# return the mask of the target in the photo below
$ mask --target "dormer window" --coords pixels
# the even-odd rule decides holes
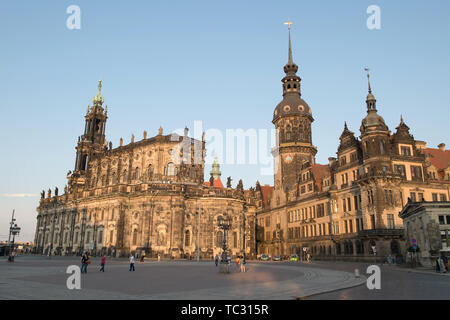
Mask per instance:
[[[411,156],[411,150],[409,146],[401,146],[400,151],[401,151],[401,155],[406,156]]]

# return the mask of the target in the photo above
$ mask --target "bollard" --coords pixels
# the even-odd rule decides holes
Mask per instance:
[[[357,269],[355,269],[355,278],[359,278],[360,277],[359,270]]]

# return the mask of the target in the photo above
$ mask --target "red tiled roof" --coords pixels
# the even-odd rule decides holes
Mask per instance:
[[[268,205],[268,201],[270,198],[274,188],[272,186],[268,185],[263,185],[265,186],[261,186],[262,195],[263,199],[262,198],[264,206],[266,206]]]
[[[218,188],[224,188],[224,187],[220,179],[220,176],[219,178],[214,180],[213,187]],[[210,182],[208,181],[203,183],[205,184],[204,185],[208,187],[210,186]]]
[[[422,151],[427,155],[431,155],[431,157],[429,157],[430,161],[434,167],[435,167],[439,170],[447,169],[450,165],[450,150],[447,150],[443,151],[439,149],[429,148],[427,148]]]
[[[319,191],[322,191],[322,182],[325,176],[330,176],[330,170],[328,165],[313,164],[311,167],[311,168],[314,178],[316,185]]]

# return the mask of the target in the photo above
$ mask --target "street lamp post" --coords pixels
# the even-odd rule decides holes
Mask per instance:
[[[13,262],[14,261],[14,257],[12,254],[14,250],[14,248],[15,236],[19,234],[21,229],[21,228],[16,225],[18,224],[11,224],[10,231],[10,237],[12,234],[12,241],[10,241],[10,252],[9,257],[10,255],[9,261]],[[15,221],[14,217],[13,220]]]
[[[246,205],[244,202],[243,207],[243,223],[242,221],[243,228],[242,232],[243,236],[243,258],[245,261],[245,250],[246,232],[246,224],[245,226],[246,220],[246,213],[248,210]]]
[[[11,252],[11,241],[12,229],[14,225],[14,223],[16,219],[15,218],[14,219],[15,209],[13,209],[11,222],[10,223],[10,228],[9,232],[8,243],[10,250],[9,255]]]
[[[218,221],[218,225],[223,231],[223,250],[220,263],[220,267],[219,272],[224,273],[229,273],[229,267],[227,255],[227,246],[226,233],[231,227],[231,218],[226,215],[224,216],[226,217],[219,216]]]
[[[201,214],[201,201],[199,202],[198,211],[198,222],[197,239],[197,261],[200,261],[200,232]]]

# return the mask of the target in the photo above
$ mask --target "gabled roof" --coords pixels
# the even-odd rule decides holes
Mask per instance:
[[[267,206],[268,204],[268,202],[274,189],[275,188],[271,186],[266,184],[267,185],[261,186],[262,198],[264,206]]]
[[[311,166],[311,170],[317,187],[317,190],[322,191],[322,182],[324,178],[330,176],[330,170],[328,165],[314,164]]]
[[[213,185],[213,187],[218,188],[224,188],[224,187],[221,181],[220,177],[216,179],[215,178]],[[210,182],[208,181],[203,183],[205,184],[204,185],[208,187],[210,186]]]

